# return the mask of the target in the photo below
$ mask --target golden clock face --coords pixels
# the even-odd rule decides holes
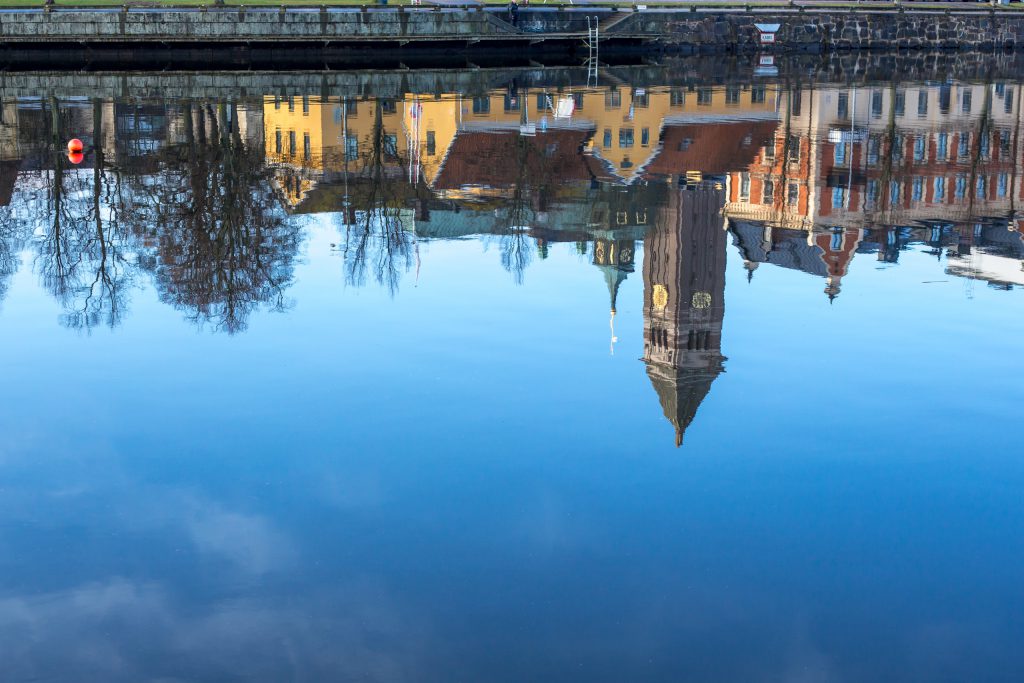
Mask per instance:
[[[658,311],[662,310],[667,306],[668,300],[668,292],[666,287],[660,284],[656,284],[653,289],[652,298],[652,303]]]
[[[691,304],[692,308],[697,309],[705,309],[711,306],[712,302],[712,298],[710,293],[703,291],[697,291],[692,295]]]

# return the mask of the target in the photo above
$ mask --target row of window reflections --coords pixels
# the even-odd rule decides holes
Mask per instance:
[[[963,132],[956,134],[944,133],[913,135],[912,159],[914,163],[922,163],[928,160],[928,148],[934,141],[935,149],[935,160],[946,161],[953,159],[952,153],[955,148],[957,159],[965,160],[971,158],[971,145],[974,135],[970,132]],[[1002,157],[1010,156],[1012,139],[1010,130],[1001,130],[980,138],[977,154],[981,160],[991,160],[993,142]],[[878,165],[883,157],[883,145],[884,137],[880,135],[872,135],[867,138],[866,161],[868,166]],[[893,161],[904,162],[907,136],[898,132],[892,136],[891,154]],[[799,163],[801,156],[801,136],[793,135],[789,139],[784,152],[789,163]],[[850,143],[835,143],[833,151],[833,160],[835,165],[844,166],[848,163],[851,147]],[[778,143],[774,142],[762,149],[762,161],[768,165],[774,164],[776,157],[776,147]]]
[[[889,180],[889,205],[899,205],[906,195],[908,184],[910,194],[909,199],[913,202],[921,202],[926,200],[927,183],[932,183],[932,194],[929,202],[940,203],[948,201],[950,197],[957,201],[966,199],[971,186],[970,177],[966,174],[959,174],[953,177],[941,177],[927,178],[920,176],[905,180]],[[868,179],[865,184],[866,208],[875,208],[879,201],[881,184],[878,179]],[[978,199],[989,199],[991,175],[982,174],[975,177],[973,198]],[[1008,172],[995,175],[995,185],[992,198],[1001,199],[1008,197],[1010,190],[1010,180]],[[850,189],[845,187],[833,187],[832,192],[832,209],[848,208]],[[762,184],[761,205],[774,205],[776,183],[772,180],[764,180]],[[749,202],[751,182],[750,173],[740,173],[739,202]],[[800,183],[792,182],[787,185],[786,204],[793,207],[798,203],[800,195]]]
[[[342,100],[337,111],[339,116],[344,113],[350,116],[354,116],[358,114],[359,108],[359,102],[356,100]],[[374,102],[380,110],[382,114],[395,114],[397,111],[397,105],[395,101],[390,99],[378,99]],[[274,97],[274,110],[280,110],[284,104],[289,112],[295,112],[296,97]],[[310,100],[309,96],[305,95],[298,98],[301,105],[301,110],[303,115],[309,115],[310,111]]]
[[[697,106],[710,106],[713,102],[714,89],[710,87],[692,87],[688,89],[677,88],[670,90],[670,107],[684,107],[689,96],[695,96]],[[726,86],[724,100],[727,105],[741,104],[744,92],[748,92],[751,105],[766,102],[766,88],[762,86]],[[1003,84],[995,84],[995,92],[1005,114],[1013,112],[1014,89]],[[952,87],[945,85],[938,88],[938,104],[940,113],[949,114],[953,107]],[[928,115],[932,90],[921,89],[916,92],[916,113],[920,118]],[[972,114],[975,99],[973,89],[964,88],[957,99],[960,113]],[[870,116],[877,119],[883,115],[884,101],[883,90],[874,90],[870,97]],[[603,93],[605,109],[619,109],[623,104],[622,90],[612,88]],[[839,92],[837,96],[837,118],[849,119],[851,112],[849,92]],[[472,97],[472,112],[477,115],[490,113],[492,97],[486,96]],[[907,97],[906,91],[896,91],[893,95],[893,114],[901,118],[906,113]],[[520,111],[523,99],[517,92],[504,95],[504,112]],[[647,108],[651,101],[647,91],[632,91],[630,106],[637,108]],[[803,91],[794,90],[790,99],[792,115],[799,116],[802,112]],[[289,112],[295,112],[296,97],[274,97],[274,106],[278,111],[284,104]],[[375,100],[383,114],[394,114],[397,110],[396,101],[388,99]],[[546,111],[552,104],[547,93],[537,93],[536,98],[536,111]],[[358,113],[358,100],[345,100],[344,107],[350,116]],[[582,110],[584,105],[584,93],[573,93],[575,110]],[[308,115],[310,110],[310,96],[300,96],[302,114]]]
[[[1001,106],[1004,114],[1012,114],[1014,102],[1014,89],[1003,84],[995,84],[996,105]],[[953,95],[951,86],[943,85],[938,88],[938,105],[940,114],[950,114],[953,108]],[[928,116],[932,90],[922,88],[916,92],[916,113],[919,118]],[[957,101],[959,113],[970,114],[975,106],[973,89],[966,88],[961,91]],[[874,90],[870,97],[870,114],[872,118],[878,119],[882,118],[884,101],[883,90]],[[899,90],[893,93],[892,105],[894,117],[905,117],[907,105],[907,92]],[[849,119],[851,114],[850,95],[846,91],[837,94],[837,118],[842,119]],[[799,116],[802,108],[802,92],[796,89],[791,98],[792,115]]]
[[[692,88],[686,89],[671,89],[670,94],[670,106],[677,107],[685,106],[688,97],[692,94],[699,106],[711,106],[713,99],[713,88]],[[738,85],[725,88],[725,104],[740,104],[742,92],[749,90],[749,101],[753,104],[764,103],[766,99],[766,90],[764,86],[753,86],[741,89]],[[310,113],[310,96],[298,97],[274,97],[274,110],[280,110],[284,105],[290,113],[296,111],[296,98],[299,102],[303,116]],[[615,87],[604,92],[604,105],[606,109],[616,109],[621,107],[623,102],[623,92]],[[478,115],[491,113],[491,95],[471,97],[472,113]],[[503,96],[503,108],[505,112],[515,112],[520,110],[524,99],[516,91]],[[631,93],[630,106],[637,108],[646,108],[650,106],[650,92],[637,90]],[[552,103],[549,93],[537,93],[535,103],[536,111],[541,112],[551,109]],[[397,110],[396,101],[387,99],[380,99],[375,102],[383,114],[394,114]],[[344,100],[342,108],[350,115],[357,115],[359,106],[357,100]],[[572,93],[567,96],[573,98],[576,112],[584,109],[584,93]]]
[[[687,335],[685,348],[690,351],[701,350],[709,350],[713,348],[712,343],[712,335],[710,331],[706,330],[689,330]],[[655,348],[664,350],[670,348],[668,331],[660,327],[655,326],[651,328],[650,337],[651,343]]]
[[[398,154],[398,140],[396,134],[382,134],[381,139],[381,153],[387,158],[396,158]],[[359,140],[356,135],[348,135],[344,137],[345,161],[354,161],[359,158],[360,147]],[[297,132],[292,130],[287,132],[287,155],[294,158],[297,154]],[[302,159],[309,162],[312,158],[311,139],[309,133],[303,133]],[[278,128],[275,132],[275,153],[279,155],[285,155],[284,132]],[[427,154],[432,155],[436,153],[436,139],[433,131],[427,131]]]

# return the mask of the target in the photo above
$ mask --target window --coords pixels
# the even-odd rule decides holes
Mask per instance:
[[[972,93],[970,89],[965,89],[962,94],[962,113],[966,114],[971,112],[972,104]]]
[[[892,180],[894,181],[890,181],[889,196],[890,205],[895,205],[899,203],[900,197],[900,185],[898,181]]]
[[[542,112],[548,110],[548,96],[544,93],[538,93],[536,96],[536,107],[535,107],[538,112]]]
[[[943,161],[948,160],[949,154],[948,137],[949,139],[948,133],[939,133],[937,140],[937,159]]]
[[[1002,130],[999,134],[999,147],[1001,155],[1009,155],[1010,151],[1010,130]]]
[[[344,107],[345,113],[349,116],[353,116],[357,115],[358,111],[358,100],[346,100],[344,103]]]
[[[951,87],[948,85],[941,85],[939,91],[939,99],[940,113],[945,114],[949,114],[951,105]]]
[[[773,136],[772,140],[769,145],[762,148],[762,154],[765,164],[769,165],[773,165],[775,161],[776,147],[777,142],[775,137]]]
[[[915,163],[920,163],[925,160],[926,152],[926,137],[923,135],[919,135],[914,138],[913,159]]]
[[[976,180],[975,195],[976,199],[987,199],[987,175],[979,175]]]
[[[945,201],[946,183],[945,177],[938,177],[934,179],[933,196],[933,200],[936,204]]]
[[[383,150],[384,154],[391,157],[395,157],[398,155],[397,140],[397,135],[393,134],[385,134],[383,137]]]
[[[838,94],[837,109],[837,117],[840,119],[845,120],[849,118],[849,94],[844,92]]]
[[[358,157],[358,138],[354,135],[347,135],[345,141],[345,157],[347,161],[355,161]]]
[[[843,239],[843,233],[841,229],[833,229],[830,240],[830,251],[837,252],[842,249]]]
[[[584,97],[583,93],[573,93],[572,97],[574,101],[574,107],[576,111],[582,111],[584,103]]]
[[[681,107],[685,105],[686,94],[684,90],[680,89],[672,89],[670,92],[670,106],[675,107]]]
[[[845,188],[839,187],[834,187],[832,191],[832,208],[837,209],[846,207],[846,192]]]
[[[990,140],[989,136],[985,135],[980,138],[979,143],[979,151],[980,157],[984,160],[990,160]]]
[[[882,91],[873,91],[871,97],[871,116],[876,119],[880,118],[882,113]]]
[[[649,94],[645,91],[634,91],[632,102],[634,107],[639,108],[647,108],[649,105]]]
[[[1004,102],[1004,113],[1008,114],[1012,114],[1013,110],[1013,88],[1007,88],[1005,97]]]
[[[303,156],[304,160],[309,161],[311,158],[311,145],[310,136],[308,133],[304,133],[303,140]]]
[[[924,178],[919,176],[913,178],[912,185],[912,200],[916,202],[922,201],[924,197]]]
[[[294,98],[292,97],[288,97],[287,101],[288,107],[288,111],[290,112],[294,112]]]
[[[507,112],[520,111],[520,100],[517,94],[512,94],[506,94],[504,97],[504,111]]]
[[[280,155],[282,151],[282,131],[278,128],[275,132],[275,152]]]
[[[490,98],[485,96],[486,97],[474,97],[472,100],[472,113],[475,115],[485,115],[490,113]]]
[[[293,156],[296,154],[296,132],[293,130],[288,132],[289,144],[289,154]]]
[[[745,202],[749,201],[750,193],[750,175],[747,171],[740,174],[740,182],[739,199],[741,202]]]
[[[957,153],[958,157],[964,159],[969,156],[969,133],[960,133],[958,140],[958,148]]]
[[[275,110],[279,110],[280,108],[281,99],[279,96],[275,96],[274,99],[274,106]]]
[[[872,179],[867,182],[866,195],[867,203],[872,207],[877,203],[879,191],[879,181],[875,179]]]
[[[960,174],[956,176],[955,183],[954,198],[961,201],[966,195],[967,187],[967,176]]]
[[[649,146],[650,142],[650,128],[645,127],[641,129],[641,146],[645,147]]]
[[[731,106],[739,104],[740,95],[740,91],[739,87],[735,86],[727,86],[726,91],[726,104]]]
[[[787,157],[787,161],[790,163],[798,163],[800,160],[800,140],[799,136],[791,135],[788,140]]]
[[[391,114],[395,114],[397,110],[395,101],[390,99],[382,99],[378,101],[378,105],[380,108],[382,114],[386,115]]]
[[[917,113],[918,117],[923,118],[927,116],[928,110],[928,91],[924,89],[918,90],[917,109]]]
[[[618,141],[619,148],[631,148],[634,143],[634,132],[632,128],[623,128],[619,130]]]
[[[753,86],[751,89],[751,103],[754,104],[764,103],[765,99],[766,91],[764,86]]]
[[[846,157],[847,143],[837,143],[834,148],[834,164],[838,166],[844,166],[846,163]]]
[[[621,107],[621,93],[616,89],[605,91],[605,109],[616,109]]]
[[[774,182],[771,180],[765,180],[763,184],[762,199],[762,204],[767,205],[774,205]]]
[[[903,116],[905,112],[905,92],[901,91],[895,92],[894,105],[895,115],[899,117]]]
[[[799,184],[794,182],[788,183],[787,194],[787,201],[789,205],[796,205],[799,201]]]
[[[867,161],[868,165],[874,166],[878,164],[880,155],[881,141],[880,137],[876,136],[872,136],[868,139],[867,152]]]
[[[802,105],[802,92],[799,88],[792,92],[792,108],[791,106],[792,116],[798,117],[801,115]]]
[[[428,156],[432,156],[436,154],[436,135],[435,131],[426,131],[426,152]]]
[[[302,95],[302,112],[304,116],[308,116],[310,109],[309,99],[307,95]]]
[[[698,106],[710,106],[712,103],[712,88],[697,88],[697,102]]]
[[[605,148],[610,148],[612,145],[612,133],[611,129],[606,128],[603,132],[603,136],[602,145]]]
[[[1004,198],[1007,196],[1008,184],[1008,175],[1005,173],[1000,173],[997,178],[997,198]]]

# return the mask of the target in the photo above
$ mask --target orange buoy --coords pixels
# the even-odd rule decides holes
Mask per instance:
[[[77,151],[79,152],[68,152],[68,158],[71,163],[76,165],[82,162],[84,158],[83,152]]]
[[[69,152],[76,153],[82,152],[84,148],[83,142],[79,138],[74,138],[68,141],[67,146]]]

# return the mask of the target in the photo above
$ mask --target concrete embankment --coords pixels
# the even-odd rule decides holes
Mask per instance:
[[[91,49],[121,49],[141,45],[173,48],[179,50],[281,46],[329,50],[412,52],[427,50],[492,51],[535,53],[557,50],[577,52],[594,42],[590,29],[597,28],[601,50],[628,49],[695,52],[767,52],[926,48],[949,49],[1013,49],[1024,45],[1024,13],[994,9],[918,10],[908,3],[907,9],[870,9],[836,11],[771,8],[765,10],[690,8],[527,7],[519,11],[518,26],[512,26],[504,9],[476,7],[352,8],[204,8],[182,9],[125,8],[101,9],[0,10],[0,45],[7,50],[56,50],[80,45]]]

